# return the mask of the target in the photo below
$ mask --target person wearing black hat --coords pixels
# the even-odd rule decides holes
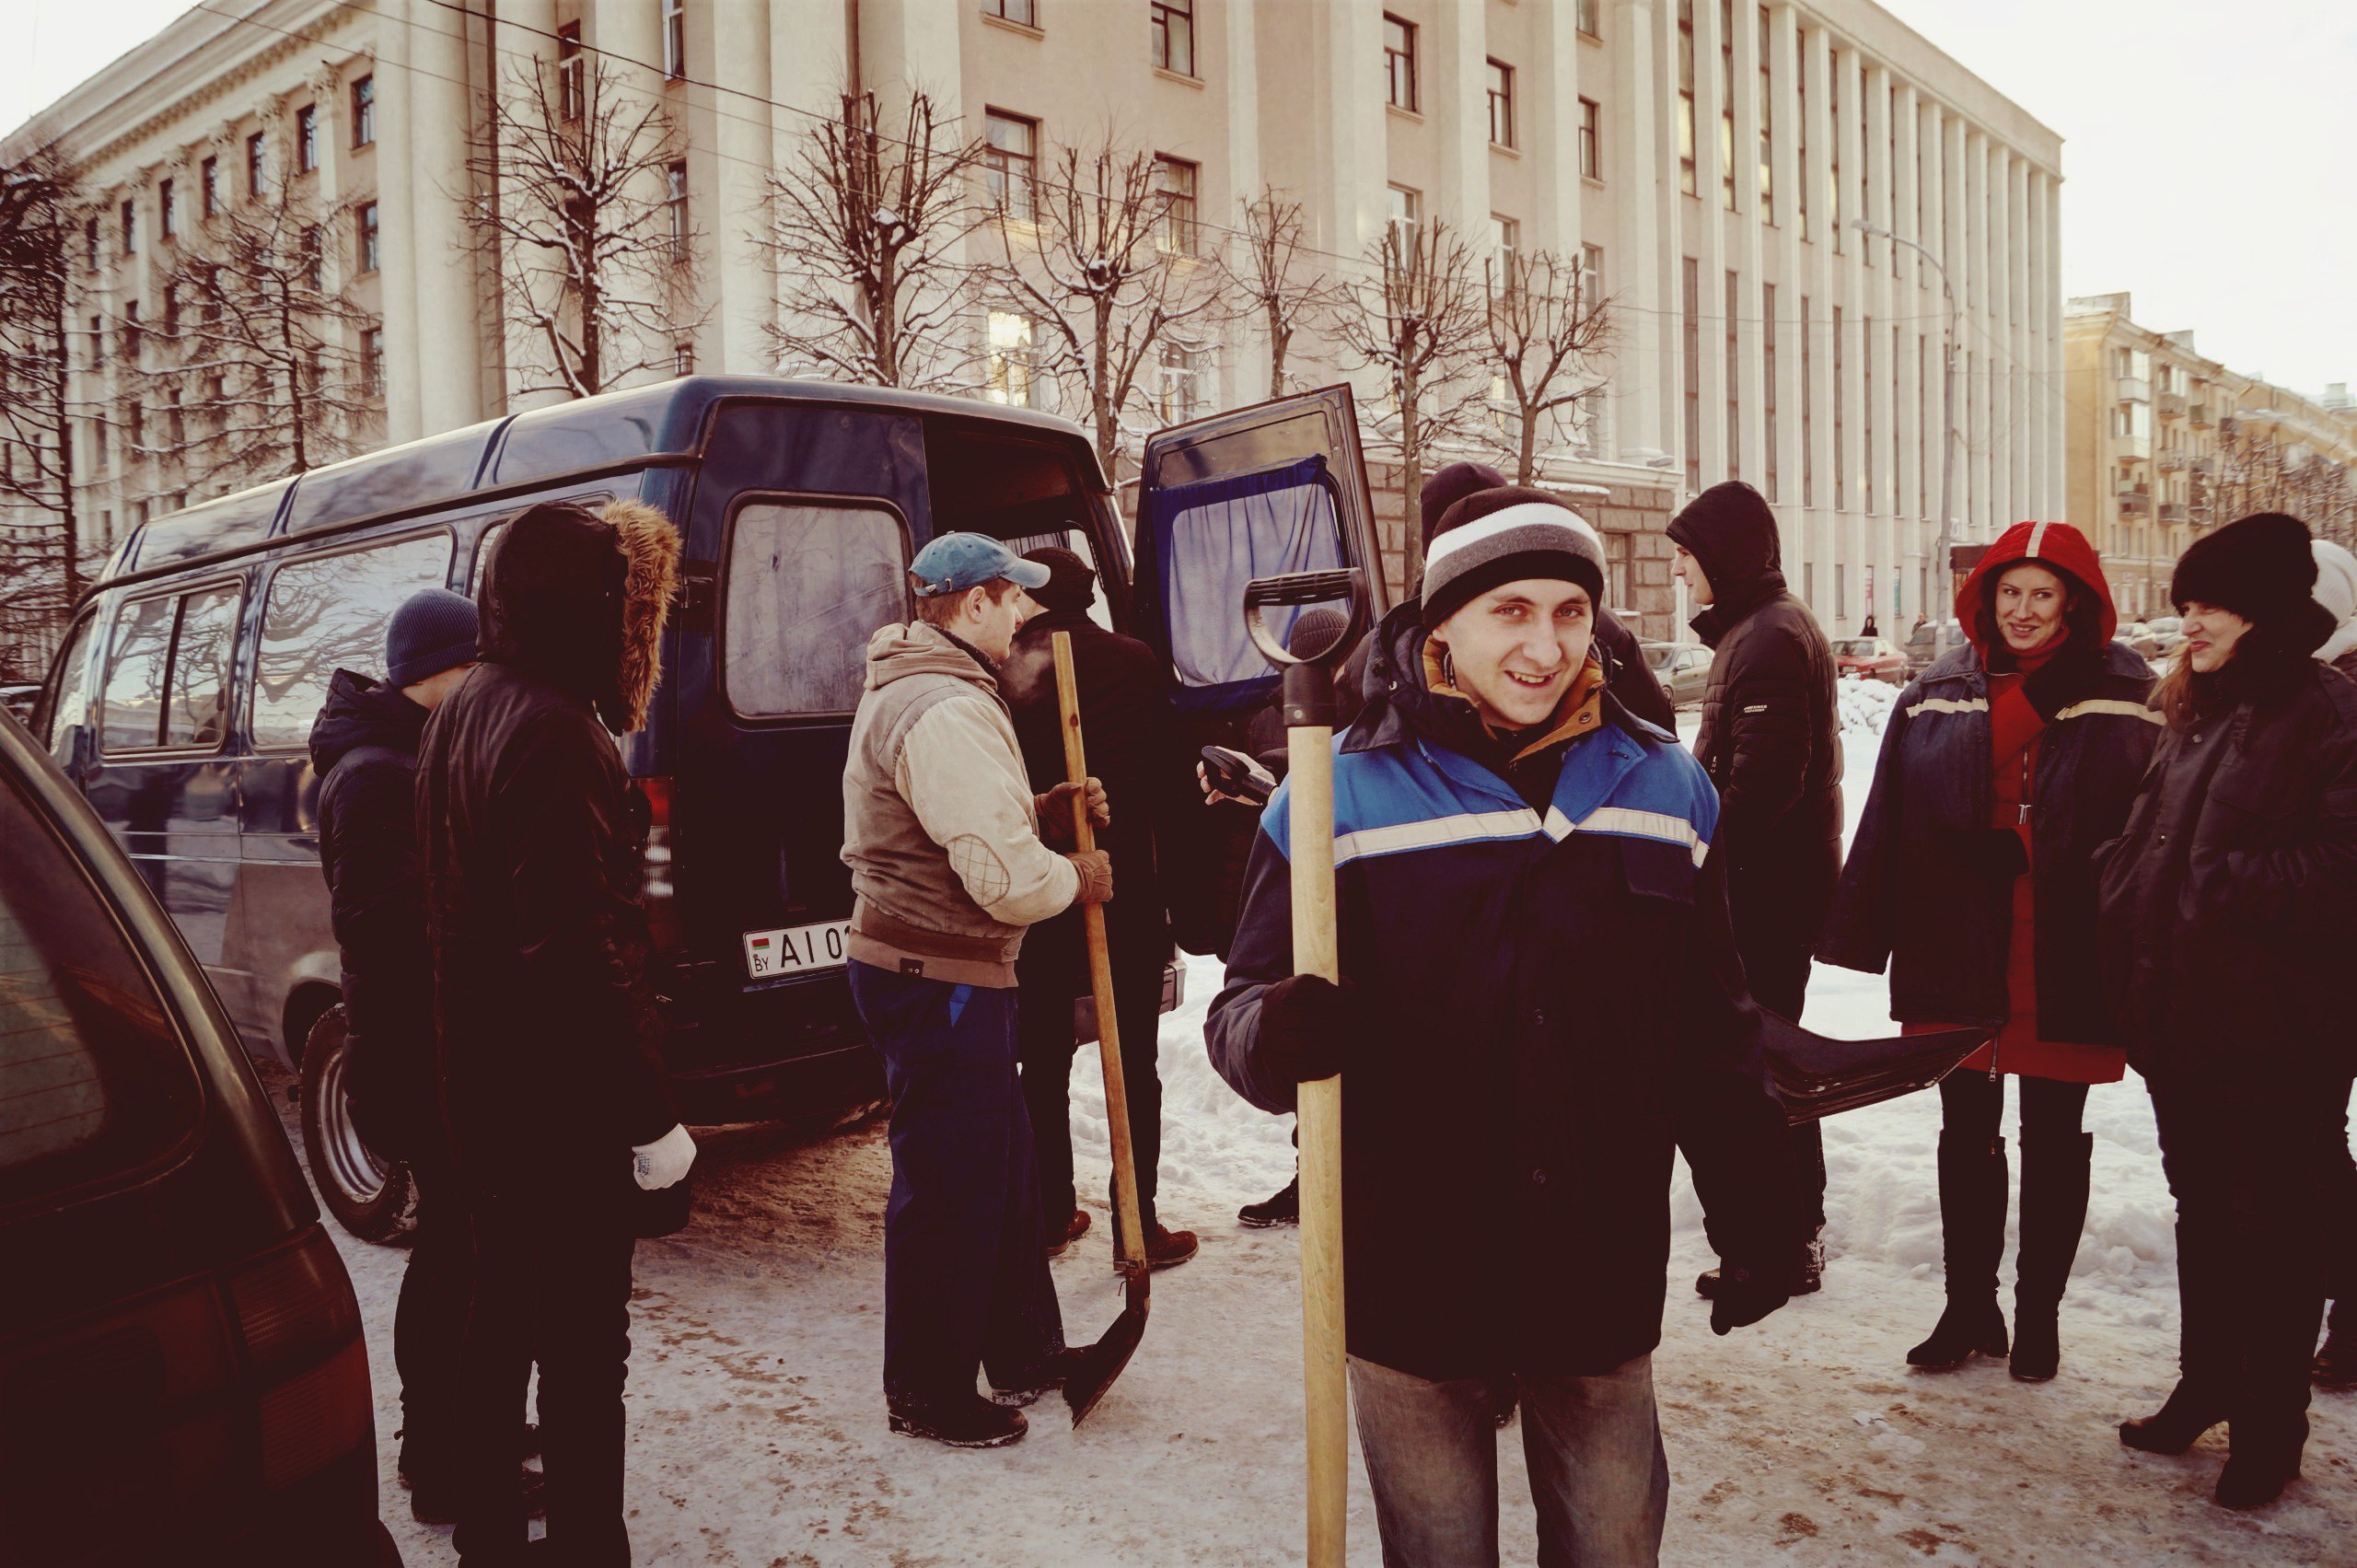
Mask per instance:
[[[308,739],[312,767],[320,778],[317,817],[320,861],[340,953],[346,1031],[343,1078],[354,1123],[373,1153],[406,1167],[417,1202],[394,1322],[394,1356],[403,1411],[398,1474],[412,1487],[411,1510],[421,1522],[447,1524],[456,1518],[461,1410],[459,1358],[472,1282],[469,1234],[435,1108],[432,979],[413,796],[418,753],[428,717],[476,667],[478,618],[472,601],[448,589],[421,589],[397,608],[387,630],[385,679],[337,668]]]
[[[1026,591],[1039,609],[1018,630],[1002,676],[1032,789],[1045,795],[1067,777],[1051,643],[1056,632],[1069,634],[1088,765],[1104,784],[1112,819],[1098,839],[1120,877],[1121,896],[1105,906],[1141,1223],[1148,1262],[1158,1269],[1183,1263],[1198,1250],[1194,1233],[1164,1227],[1155,1210],[1162,1110],[1157,1047],[1163,975],[1173,949],[1157,859],[1155,818],[1184,768],[1172,753],[1168,678],[1159,658],[1144,643],[1101,627],[1088,613],[1097,598],[1094,570],[1071,550],[1051,547],[1029,551],[1023,559],[1048,568],[1047,584]],[[1018,962],[1017,1052],[1037,1158],[1048,1252],[1058,1255],[1089,1229],[1089,1214],[1076,1205],[1069,1109],[1070,1077],[1075,1048],[1074,1002],[1092,991],[1082,911],[1076,906],[1029,929]]]
[[[2150,1452],[2182,1453],[2211,1425],[2227,1423],[2231,1453],[2214,1493],[2222,1506],[2249,1509],[2273,1501],[2298,1474],[2308,1427],[2309,1368],[2325,1300],[2328,1194],[2347,1156],[2339,1120],[2350,1098],[2353,1063],[2344,970],[2357,927],[2357,687],[2311,656],[2334,631],[2332,615],[2311,598],[2317,573],[2306,526],[2284,514],[2253,514],[2196,541],[2180,558],[2170,587],[2187,640],[2154,697],[2167,724],[2122,836],[2099,851],[2099,947],[2106,988],[2152,1098],[2165,1170],[2176,1202],[2181,1317],[2180,1380],[2159,1412],[2121,1424],[2122,1443]]]
[[[1717,1332],[1758,1321],[1787,1299],[1779,1268],[1799,1242],[1782,1109],[1762,1065],[1760,1016],[1744,993],[1716,855],[1717,793],[1672,733],[1636,718],[1608,690],[1590,629],[1605,575],[1596,536],[1545,492],[1503,486],[1452,505],[1429,553],[1422,596],[1396,607],[1373,633],[1364,708],[1338,749],[1332,786],[1340,983],[1293,972],[1290,783],[1261,815],[1236,946],[1205,1028],[1212,1063],[1242,1097],[1271,1113],[1295,1109],[1300,1083],[1345,1074],[1341,1182],[1351,1385],[1387,1562],[1496,1562],[1496,1411],[1518,1396],[1542,1562],[1655,1562],[1670,1490],[1649,1360],[1659,1340],[1673,1146],[1703,1167],[1757,1173],[1708,1189],[1731,1260],[1713,1313]]]
[[[1731,480],[1707,489],[1673,519],[1667,530],[1675,548],[1674,570],[1698,608],[1690,625],[1714,653],[1693,750],[1722,796],[1720,840],[1736,940],[1754,999],[1788,1020],[1800,1020],[1812,959],[1840,877],[1843,766],[1833,651],[1808,607],[1785,588],[1777,519],[1758,491]],[[1793,1151],[1811,1196],[1816,1230],[1794,1265],[1795,1292],[1814,1292],[1822,1285],[1825,1172],[1820,1126],[1812,1120],[1793,1129]],[[1697,1293],[1708,1297],[1718,1283],[1715,1270],[1698,1278]]]

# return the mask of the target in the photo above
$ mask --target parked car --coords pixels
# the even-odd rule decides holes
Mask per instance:
[[[1126,533],[1086,436],[1069,421],[969,400],[768,378],[690,377],[511,415],[208,502],[137,528],[79,611],[51,674],[35,733],[120,839],[205,967],[250,1051],[302,1072],[307,1153],[328,1209],[354,1234],[384,1240],[401,1228],[407,1184],[356,1137],[341,1087],[338,957],[317,855],[317,784],[305,742],[335,668],[377,674],[390,611],[423,586],[472,589],[503,522],[535,501],[635,498],[656,505],[682,529],[682,575],[654,709],[622,754],[652,812],[644,874],[671,1080],[688,1121],[704,1124],[834,1116],[882,1098],[882,1073],[851,1004],[843,963],[852,890],[842,851],[841,777],[870,632],[910,614],[905,567],[914,550],[943,530],[979,529],[1022,548],[1064,544],[1098,568],[1108,623],[1137,632],[1171,660],[1182,724],[1234,737],[1276,678],[1243,634],[1239,595],[1251,575],[1376,561],[1346,388],[1225,414],[1157,436],[1140,502],[1143,558],[1133,579]],[[1189,950],[1211,950],[1230,911],[1178,877]],[[1180,1002],[1185,970],[1173,954],[1163,1006]],[[1230,499],[1273,497],[1250,516]]]
[[[1675,707],[1701,702],[1705,694],[1713,658],[1713,651],[1702,645],[1648,642],[1641,645],[1643,656]]]
[[[1963,645],[1964,637],[1960,623],[1952,618],[1943,622],[1926,621],[1911,629],[1903,647],[1906,678],[1911,679],[1933,663],[1937,656],[1937,636],[1939,628],[1944,624],[1945,629],[1945,648],[1952,650]]]
[[[13,717],[0,720],[0,1254],[8,1260],[0,1311],[0,1551],[8,1562],[110,1565],[186,1562],[394,1564],[401,1560],[378,1516],[374,1403],[356,1296],[237,1033],[185,940],[92,808]]]
[[[1885,638],[1858,636],[1832,639],[1832,650],[1836,656],[1837,674],[1887,681],[1903,686],[1908,679],[1908,660]]]
[[[2159,661],[2172,645],[2162,635],[2154,632],[2145,624],[2140,622],[2119,628],[2115,640],[2125,645],[2139,656],[2150,662]]]

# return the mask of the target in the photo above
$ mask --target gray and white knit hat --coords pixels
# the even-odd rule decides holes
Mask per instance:
[[[1478,492],[1458,501],[1443,516],[1427,550],[1420,618],[1427,629],[1436,626],[1475,598],[1505,583],[1530,578],[1562,579],[1583,587],[1600,608],[1604,592],[1604,554],[1601,540],[1591,526],[1554,496],[1536,489],[1509,486]]]

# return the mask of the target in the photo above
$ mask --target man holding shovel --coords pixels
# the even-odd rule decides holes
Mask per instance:
[[[887,1213],[886,1393],[891,1430],[961,1446],[999,1446],[1021,1439],[1028,1426],[1020,1407],[1085,1370],[1086,1351],[1066,1349],[1045,1248],[1032,1138],[1017,1078],[1016,962],[1026,927],[1080,902],[1105,903],[1113,896],[1109,858],[1099,851],[1060,853],[1041,837],[1073,832],[1074,784],[1033,796],[998,679],[1027,602],[1019,590],[1045,586],[1049,573],[984,535],[952,532],[927,543],[910,566],[918,620],[880,629],[869,642],[866,686],[853,721],[845,781],[845,849],[856,897],[848,946],[850,986],[864,1025],[884,1056],[892,1105],[893,1185]],[[1093,816],[1107,821],[1101,785],[1086,785]],[[977,1366],[990,1374],[992,1398],[976,1393]]]
[[[1730,1253],[1713,1316],[1718,1332],[1757,1321],[1783,1304],[1798,1218],[1782,1109],[1767,1077],[1711,845],[1717,794],[1673,735],[1631,715],[1608,691],[1590,647],[1604,565],[1591,532],[1544,493],[1502,486],[1453,505],[1430,547],[1422,598],[1397,608],[1372,634],[1366,706],[1334,758],[1332,792],[1340,983],[1295,970],[1292,850],[1325,825],[1290,820],[1298,772],[1271,802],[1253,852],[1238,937],[1206,1029],[1213,1063],[1245,1098],[1271,1111],[1295,1109],[1299,1085],[1342,1074],[1341,1193],[1350,1380],[1387,1564],[1496,1562],[1496,1410],[1509,1388],[1519,1397],[1542,1561],[1648,1563],[1657,1557],[1669,1489],[1649,1365],[1663,1311],[1671,1153],[1745,1171],[1711,1215]]]

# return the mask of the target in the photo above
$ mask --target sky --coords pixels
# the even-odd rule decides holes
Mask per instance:
[[[2315,395],[2331,381],[2357,382],[2357,180],[2350,171],[2357,140],[2351,84],[2357,83],[2357,0],[1891,0],[1883,6],[2063,136],[2063,285],[2068,295],[2131,291],[2136,321],[2156,331],[2195,330],[2197,350],[2235,368]],[[0,0],[12,24],[0,71],[0,128],[11,128],[185,9],[188,0]]]

